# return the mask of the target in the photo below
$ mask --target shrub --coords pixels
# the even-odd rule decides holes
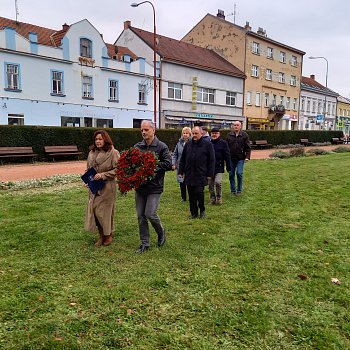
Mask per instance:
[[[322,155],[329,154],[330,152],[326,150],[318,148],[313,148],[315,149],[311,149],[307,150],[307,153],[310,155]]]
[[[290,149],[289,153],[290,157],[301,157],[305,156],[305,151],[304,147],[298,147]]]
[[[340,146],[338,147],[334,149],[333,148],[333,152],[340,153],[350,152],[350,147],[342,146]]]
[[[290,156],[291,155],[286,152],[281,151],[277,151],[272,153],[268,156],[271,158],[278,158],[282,159],[285,158],[289,158]]]

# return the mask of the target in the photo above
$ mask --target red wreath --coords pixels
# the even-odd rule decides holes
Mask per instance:
[[[143,152],[136,148],[132,147],[131,148],[122,152],[117,166],[117,180],[119,189],[121,193],[126,193],[133,189],[138,189],[142,183],[143,184],[154,177],[156,169],[157,163],[157,158],[155,153],[149,151]]]

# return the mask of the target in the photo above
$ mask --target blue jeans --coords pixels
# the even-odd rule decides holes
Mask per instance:
[[[160,219],[157,214],[157,210],[159,205],[161,194],[142,194],[136,191],[135,192],[135,199],[136,209],[138,220],[140,240],[142,245],[149,247],[150,245],[150,236],[148,222],[149,221],[155,230],[158,236],[162,234],[164,230],[162,225]]]
[[[242,192],[243,174],[245,160],[231,160],[231,170],[229,174],[230,186],[231,192],[234,193],[240,193]],[[236,188],[235,178],[237,175],[237,186]]]

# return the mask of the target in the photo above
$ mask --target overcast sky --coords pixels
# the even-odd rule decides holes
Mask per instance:
[[[323,59],[311,60],[307,56],[323,56],[327,58],[329,63],[328,80],[328,87],[346,97],[350,98],[350,26],[349,22],[350,6],[350,0],[239,0],[235,1],[223,0],[152,0],[156,10],[157,30],[159,34],[174,38],[179,40],[208,13],[216,15],[219,8],[225,11],[226,20],[234,22],[234,3],[236,3],[236,24],[243,26],[248,20],[254,32],[261,26],[266,32],[268,37],[306,52],[303,65],[303,76],[315,74],[316,80],[325,85],[326,69],[326,63]],[[122,31],[124,20],[130,20],[133,26],[153,32],[153,14],[151,6],[147,3],[135,8],[129,7],[134,0],[28,0],[17,0],[19,15],[19,21],[59,30],[63,23],[71,24],[85,18],[89,20],[104,37],[105,42],[113,43]],[[15,0],[0,0],[0,16],[15,19]]]

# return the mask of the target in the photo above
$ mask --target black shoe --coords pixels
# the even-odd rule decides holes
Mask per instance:
[[[191,220],[193,219],[197,219],[198,217],[198,215],[191,215],[187,218]]]
[[[139,254],[143,253],[149,249],[149,246],[141,245],[140,246],[135,252],[135,253]]]
[[[204,211],[200,213],[200,219],[202,219],[206,218],[206,212]]]
[[[165,231],[163,228],[163,232],[159,235],[158,236],[158,247],[162,247],[165,243],[166,239]]]

